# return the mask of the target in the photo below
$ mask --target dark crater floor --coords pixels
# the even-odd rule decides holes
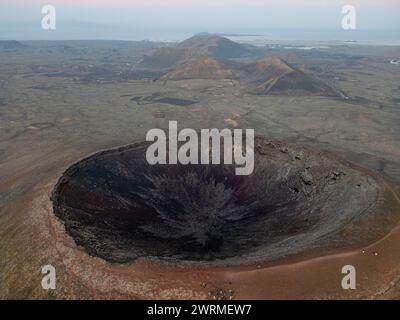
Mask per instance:
[[[239,264],[260,261],[270,261],[293,255],[318,251],[325,252],[347,246],[363,244],[385,234],[391,220],[382,217],[386,201],[382,187],[370,175],[328,154],[295,145],[271,141],[258,137],[255,142],[255,170],[251,176],[236,176],[234,165],[163,165],[150,166],[145,159],[146,142],[98,153],[71,166],[61,177],[52,194],[54,213],[64,222],[67,233],[91,255],[99,257],[111,262],[129,262],[142,257],[212,264]]]

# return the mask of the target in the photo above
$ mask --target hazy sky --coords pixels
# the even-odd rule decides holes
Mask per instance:
[[[400,0],[244,0],[79,0],[0,0],[0,38],[15,38],[19,39],[76,38],[151,38],[162,33],[173,32],[191,33],[203,31],[214,32],[262,32],[262,30],[340,30],[342,17],[341,9],[344,4],[353,4],[357,10],[357,25],[359,30],[380,29],[393,29],[400,30]],[[40,30],[41,8],[45,4],[52,4],[57,9],[57,30],[51,33]]]

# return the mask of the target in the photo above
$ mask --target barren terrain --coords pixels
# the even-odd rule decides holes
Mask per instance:
[[[245,89],[246,83],[224,73],[214,79],[197,77],[181,79],[161,79],[165,74],[176,69],[177,65],[171,63],[171,68],[146,68],[143,64],[144,57],[151,57],[159,48],[172,44],[100,41],[41,42],[31,41],[14,47],[9,44],[0,49],[0,242],[0,298],[184,298],[323,299],[346,298],[379,299],[400,299],[400,230],[398,226],[400,185],[400,69],[389,61],[400,57],[400,47],[390,47],[332,44],[326,49],[296,50],[283,46],[247,48],[238,51],[247,53],[229,62],[236,64],[248,64],[268,56],[279,56],[292,67],[346,95],[342,97],[303,92],[256,94]],[[249,259],[248,263],[197,265],[145,258],[132,261],[107,259],[75,241],[61,219],[54,214],[50,196],[63,173],[75,163],[95,153],[143,141],[148,130],[155,128],[168,129],[168,120],[177,120],[180,128],[253,128],[258,135],[299,148],[310,148],[313,152],[330,155],[365,179],[369,192],[364,202],[353,207],[358,210],[367,204],[377,206],[374,217],[350,228],[337,225],[342,231],[340,239],[357,239],[329,247],[333,250],[318,250],[312,245],[295,255],[277,254],[269,260]],[[341,287],[341,267],[349,264],[356,265],[358,290],[344,291]],[[41,265],[53,264],[57,271],[57,290],[46,291],[41,288]],[[346,198],[346,203],[360,201],[361,195]],[[385,201],[374,202],[372,194]],[[211,52],[225,53],[214,48]]]

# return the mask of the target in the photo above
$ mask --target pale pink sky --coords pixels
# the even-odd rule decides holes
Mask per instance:
[[[188,7],[205,6],[235,6],[239,5],[244,6],[269,4],[267,5],[310,5],[315,6],[338,5],[350,4],[357,6],[380,6],[387,7],[400,6],[400,0],[1,0],[1,3],[12,4],[50,4],[55,5],[59,4],[68,5],[88,5],[108,7],[144,7],[155,6],[159,7],[172,6]]]
[[[260,30],[271,29],[311,29],[316,30],[341,28],[342,13],[341,9],[344,4],[354,5],[357,10],[357,27],[361,29],[393,29],[400,30],[400,0],[0,0],[0,25],[3,24],[7,31],[12,23],[19,25],[29,22],[33,24],[41,17],[41,6],[48,4],[56,7],[58,22],[62,23],[81,22],[118,27],[128,26],[136,29],[183,30],[190,32],[206,31],[211,32],[225,32],[235,30],[242,32],[246,29]],[[77,32],[89,27],[82,25]]]

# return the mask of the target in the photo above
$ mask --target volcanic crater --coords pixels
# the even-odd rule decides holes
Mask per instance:
[[[53,190],[52,197],[54,214],[64,223],[67,233],[90,254],[110,262],[127,263],[142,258],[156,259],[161,261],[210,265],[239,265],[258,262],[272,262],[287,257],[311,254],[325,254],[340,249],[363,245],[384,236],[390,229],[398,215],[392,195],[378,177],[329,153],[296,144],[269,140],[263,137],[255,137],[255,170],[250,176],[235,176],[235,165],[149,165],[144,157],[149,143],[144,142],[97,153],[73,165],[65,171]]]

